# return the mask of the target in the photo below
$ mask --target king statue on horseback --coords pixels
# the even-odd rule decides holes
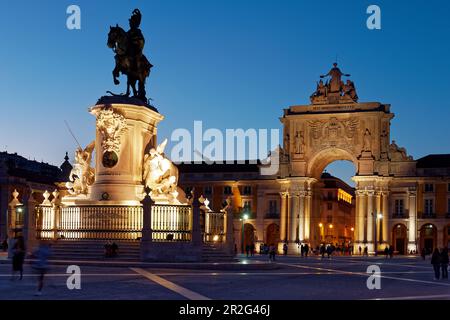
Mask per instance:
[[[135,8],[129,21],[130,30],[126,33],[120,26],[111,27],[108,36],[108,47],[113,49],[115,56],[115,67],[113,71],[113,76],[114,84],[118,85],[121,81],[117,80],[121,73],[127,75],[127,92],[121,96],[129,97],[131,92],[130,87],[133,92],[133,96],[139,99],[145,103],[148,101],[146,95],[145,84],[147,76],[148,77],[153,66],[147,59],[143,53],[145,42],[144,36],[139,28],[142,20],[142,16],[139,10]]]

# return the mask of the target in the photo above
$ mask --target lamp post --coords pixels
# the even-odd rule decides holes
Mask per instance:
[[[322,223],[319,223],[320,233],[320,238],[321,242],[322,242],[324,238],[323,225]]]
[[[244,231],[245,221],[248,220],[249,216],[247,213],[244,213],[242,219],[241,218],[242,224],[242,232],[241,247],[241,251],[244,255]],[[245,212],[247,212],[246,210]]]
[[[375,245],[374,247],[375,255],[377,255],[378,245],[378,240],[377,227],[379,224],[380,229],[379,236],[380,242],[381,244],[382,238],[382,225],[381,221],[383,217],[382,213],[378,213],[376,216],[375,223],[375,231],[374,233]]]

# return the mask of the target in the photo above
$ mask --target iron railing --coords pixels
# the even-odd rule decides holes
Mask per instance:
[[[42,239],[96,240],[110,240],[133,241],[139,240],[142,236],[143,222],[143,208],[139,206],[72,206],[64,207],[38,206],[37,210],[36,223],[37,238]],[[190,241],[192,230],[192,206],[160,205],[151,206],[151,218],[152,240],[157,241]]]
[[[205,212],[205,223],[204,242],[223,242],[225,239],[225,216],[224,212],[214,212]]]

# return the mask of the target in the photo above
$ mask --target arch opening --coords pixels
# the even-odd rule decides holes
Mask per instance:
[[[398,254],[404,255],[407,251],[407,227],[403,224],[397,224],[393,227],[392,232],[392,242],[394,247],[394,251],[398,252]]]
[[[426,254],[430,254],[433,252],[434,248],[438,247],[437,240],[437,229],[435,225],[428,223],[423,225],[422,225],[420,229],[420,250],[426,249],[425,250]]]
[[[313,156],[309,162],[307,171],[309,176],[319,180],[325,168],[334,162],[343,160],[352,162],[356,171],[353,172],[357,172],[357,161],[356,157],[349,152],[345,150],[338,148],[333,147],[331,148],[325,149],[319,152],[314,156]]]
[[[356,201],[354,183],[351,178],[355,175],[356,168],[349,154],[336,152],[329,157],[327,151],[316,157],[314,162],[317,167],[311,168],[318,180],[314,185],[313,197],[313,205],[311,217],[311,237],[314,246],[325,244],[332,244],[344,250],[340,252],[348,252],[348,248],[353,245],[355,232],[355,205]]]

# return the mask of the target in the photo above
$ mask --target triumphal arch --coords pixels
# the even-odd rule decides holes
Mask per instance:
[[[318,212],[319,194],[315,191],[320,181],[320,176],[327,165],[337,160],[347,160],[352,162],[356,169],[354,179],[356,186],[356,208],[353,232],[354,247],[367,246],[370,253],[383,247],[390,242],[389,210],[390,188],[407,188],[409,196],[409,226],[411,243],[407,244],[409,249],[414,250],[415,246],[415,182],[404,178],[415,175],[415,161],[406,154],[406,150],[390,142],[390,131],[391,121],[394,117],[389,104],[377,102],[359,102],[354,83],[347,79],[344,83],[343,78],[351,76],[343,73],[335,63],[327,75],[322,75],[315,92],[310,96],[311,104],[292,106],[284,110],[284,114],[280,119],[283,125],[283,143],[279,183],[281,187],[280,239],[282,244],[286,242],[294,249],[299,242],[310,243],[316,233],[320,232],[317,220],[313,213]]]

